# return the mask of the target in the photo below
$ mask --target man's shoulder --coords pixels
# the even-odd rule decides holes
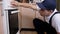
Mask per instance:
[[[52,17],[55,19],[60,19],[60,13],[56,14]]]

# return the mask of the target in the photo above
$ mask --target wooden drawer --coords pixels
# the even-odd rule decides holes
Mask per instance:
[[[37,34],[37,32],[35,31],[22,31],[21,34]]]

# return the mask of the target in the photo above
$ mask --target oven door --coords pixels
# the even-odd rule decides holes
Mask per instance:
[[[19,29],[18,28],[18,13],[17,9],[10,9],[9,11],[8,9],[8,14],[9,24],[9,28],[10,34],[16,34],[17,33]]]

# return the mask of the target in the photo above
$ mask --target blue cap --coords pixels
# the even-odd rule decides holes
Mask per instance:
[[[56,0],[45,0],[41,3],[36,3],[39,7],[40,8],[42,9],[53,10],[56,8]]]

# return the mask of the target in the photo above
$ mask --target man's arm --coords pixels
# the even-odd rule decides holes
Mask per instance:
[[[35,3],[35,5],[27,3],[19,3],[19,6],[29,8],[37,10],[37,7]]]
[[[13,1],[11,4],[14,6],[19,6],[29,8],[36,10],[38,10],[36,4],[32,4],[26,3],[20,3],[16,1]]]

